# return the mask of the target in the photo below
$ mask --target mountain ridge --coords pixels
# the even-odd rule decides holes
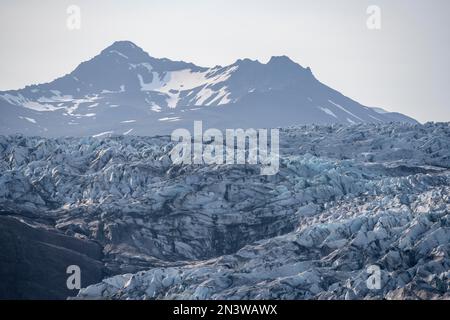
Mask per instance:
[[[153,57],[130,41],[116,41],[91,59],[81,63],[70,73],[47,83],[27,86],[21,89],[0,92],[0,109],[3,116],[0,122],[0,134],[22,133],[29,135],[56,136],[86,136],[106,133],[144,135],[167,134],[175,128],[190,126],[194,120],[202,120],[221,129],[246,126],[257,127],[275,127],[302,124],[325,124],[340,123],[353,124],[367,122],[401,122],[418,123],[413,119],[402,114],[388,112],[362,105],[320,82],[309,67],[304,67],[285,56],[274,56],[266,63],[248,59],[240,59],[227,66],[202,67],[188,62]]]

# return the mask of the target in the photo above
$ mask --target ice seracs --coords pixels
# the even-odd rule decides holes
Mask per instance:
[[[27,219],[28,223],[51,227],[70,237],[95,240],[103,249],[102,262],[110,275],[97,284],[81,290],[78,298],[147,299],[250,299],[420,299],[448,299],[450,236],[449,224],[450,200],[450,127],[448,123],[422,125],[400,124],[371,124],[316,126],[297,126],[280,129],[280,166],[278,175],[261,176],[259,165],[174,165],[169,154],[174,145],[169,136],[141,137],[108,134],[100,137],[62,138],[52,139],[19,135],[0,137],[0,207],[3,213]],[[366,285],[369,267],[380,266],[381,290],[371,290]]]

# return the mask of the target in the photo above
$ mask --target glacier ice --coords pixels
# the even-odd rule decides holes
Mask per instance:
[[[81,290],[78,298],[161,299],[414,299],[449,298],[450,206],[450,123],[419,124],[392,124],[325,125],[280,128],[280,172],[273,176],[260,176],[258,165],[173,165],[169,153],[173,145],[168,136],[143,137],[123,136],[75,138],[48,138],[16,136],[0,136],[0,211],[4,214],[26,217],[32,223],[47,224],[70,236],[98,241],[103,247],[105,265],[115,276]],[[380,266],[382,287],[378,290],[368,289],[368,266]]]

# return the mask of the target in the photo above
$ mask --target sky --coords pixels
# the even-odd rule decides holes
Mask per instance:
[[[446,0],[240,0],[159,0],[135,0],[131,1],[109,0],[2,0],[0,7],[0,90],[17,89],[26,85],[47,82],[72,71],[79,63],[90,59],[116,40],[130,40],[155,57],[192,62],[201,66],[228,65],[240,58],[256,59],[264,63],[272,56],[285,55],[305,67],[309,66],[320,81],[362,104],[403,113],[421,121],[450,121],[450,1]],[[70,29],[67,25],[68,16],[67,10],[70,5],[76,5],[80,10],[80,29]],[[368,28],[367,21],[378,18],[366,11],[371,4],[379,7],[379,29]]]

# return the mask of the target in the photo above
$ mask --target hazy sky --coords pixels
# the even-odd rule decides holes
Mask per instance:
[[[407,114],[421,121],[450,121],[450,0],[315,0],[246,0],[200,1],[164,0],[158,1],[66,0],[2,0],[0,6],[0,90],[20,88],[28,84],[47,82],[72,71],[81,61],[88,60],[115,40],[131,40],[153,56],[188,61],[203,66],[225,65],[245,57],[265,62],[273,55],[287,55],[305,67],[309,66],[320,81],[365,105],[377,106]],[[69,30],[66,25],[68,5],[78,5],[81,10],[81,30]],[[371,30],[365,25],[369,16],[366,12],[368,5],[377,5],[381,10],[381,30]]]

